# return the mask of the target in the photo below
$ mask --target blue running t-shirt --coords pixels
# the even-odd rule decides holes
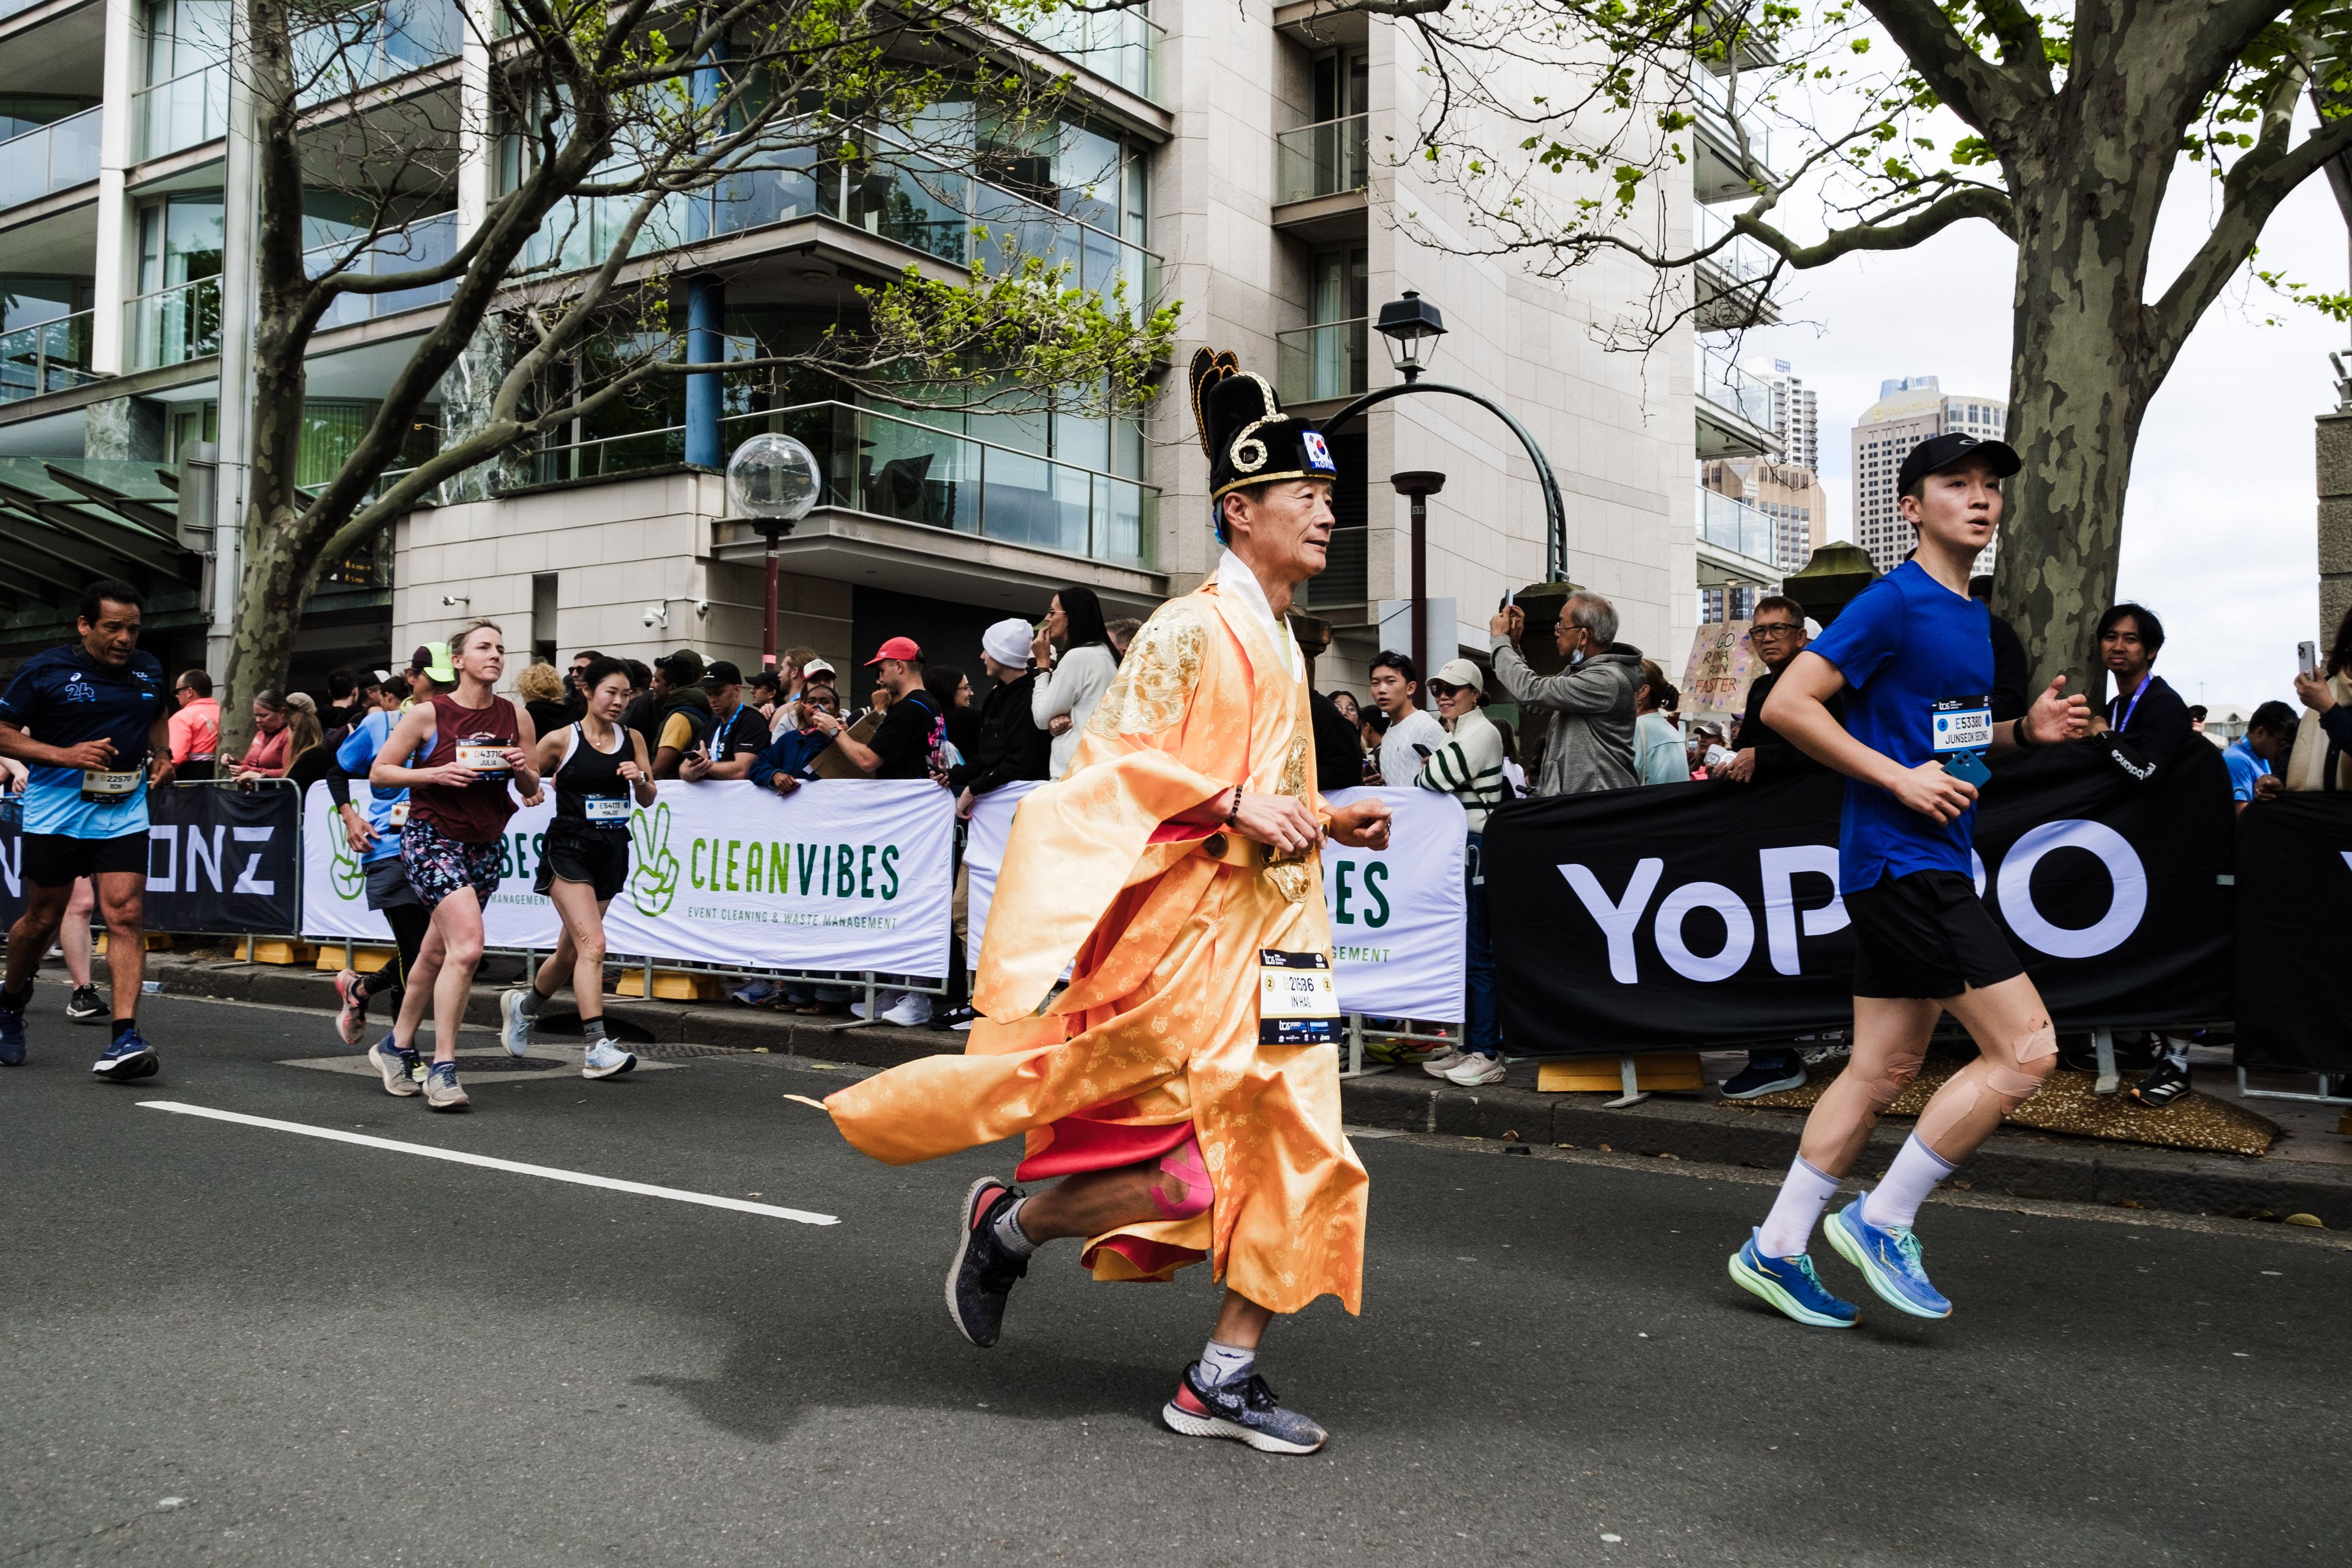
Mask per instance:
[[[367,713],[344,739],[335,754],[338,766],[354,781],[353,799],[362,803],[363,814],[377,837],[363,859],[363,865],[395,858],[400,854],[401,829],[391,821],[395,808],[409,798],[407,789],[380,790],[366,782],[368,771],[387,741],[399,715],[379,709]]]
[[[91,659],[79,642],[39,654],[22,666],[0,700],[0,720],[17,726],[42,744],[65,748],[100,738],[114,742],[113,772],[128,773],[145,769],[151,726],[166,711],[167,691],[160,661],[152,653],[136,649],[123,670],[109,669]],[[85,802],[81,770],[34,763],[30,768],[24,801],[23,832],[98,840],[144,833],[150,825],[144,779],[120,803]]]
[[[1853,737],[1906,768],[1935,760],[1934,704],[1990,692],[1993,670],[1988,607],[1940,584],[1915,562],[1906,562],[1859,594],[1806,649],[1832,662],[1846,680],[1845,727]],[[1840,883],[1847,892],[1874,886],[1885,876],[1942,868],[1970,878],[1974,806],[1946,826],[1909,809],[1879,786],[1848,779],[1840,829]]]

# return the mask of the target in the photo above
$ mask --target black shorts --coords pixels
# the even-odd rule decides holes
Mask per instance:
[[[630,867],[630,837],[626,832],[598,829],[565,830],[558,826],[548,833],[534,881],[535,890],[543,897],[551,893],[554,880],[591,885],[597,901],[606,902],[618,895],[627,881]]]
[[[1969,879],[1949,870],[1926,870],[1899,877],[1885,876],[1875,886],[1843,895],[1854,935],[1856,952],[1852,994],[1860,997],[1941,999],[2000,983],[2024,972]]]
[[[110,838],[86,839],[61,834],[23,834],[22,838],[22,874],[27,885],[50,889],[68,887],[79,879],[104,874],[137,872],[143,877],[149,870],[149,834],[142,831]]]

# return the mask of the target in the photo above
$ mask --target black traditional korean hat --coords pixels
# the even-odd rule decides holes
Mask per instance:
[[[1213,504],[1235,489],[1285,479],[1337,479],[1336,467],[1324,434],[1307,421],[1283,412],[1275,391],[1263,377],[1242,370],[1232,352],[1214,353],[1203,347],[1193,355],[1190,374],[1192,406],[1202,443],[1211,463],[1210,486]]]

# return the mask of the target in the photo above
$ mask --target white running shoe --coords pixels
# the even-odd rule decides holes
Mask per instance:
[[[533,993],[530,987],[509,990],[501,994],[499,1001],[502,1021],[500,1035],[501,1043],[510,1056],[520,1058],[527,1055],[534,1019],[523,1009]]]
[[[1443,1079],[1465,1059],[1465,1053],[1457,1047],[1449,1047],[1421,1063],[1423,1071],[1433,1077]]]
[[[621,1049],[608,1037],[595,1042],[588,1047],[583,1060],[583,1078],[594,1079],[618,1076],[631,1070],[636,1064],[636,1057]]]
[[[920,1027],[929,1025],[932,1014],[932,1003],[929,995],[910,992],[902,994],[880,1015],[881,1021],[905,1027]]]
[[[1459,1087],[1478,1087],[1500,1083],[1506,1078],[1506,1069],[1499,1055],[1488,1056],[1482,1053],[1469,1052],[1465,1054],[1462,1060],[1444,1075],[1446,1081]]]

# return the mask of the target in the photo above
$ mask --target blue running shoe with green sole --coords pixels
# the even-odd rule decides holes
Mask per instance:
[[[1728,1271],[1735,1281],[1794,1321],[1809,1326],[1843,1329],[1853,1326],[1859,1314],[1855,1306],[1831,1294],[1821,1283],[1807,1255],[1775,1258],[1760,1252],[1754,1230],[1748,1240],[1728,1261]]]
[[[1908,1314],[1927,1319],[1948,1318],[1953,1304],[1932,1285],[1924,1270],[1921,1245],[1909,1226],[1875,1226],[1863,1216],[1867,1192],[1828,1219],[1825,1228],[1832,1244],[1845,1259],[1862,1271],[1874,1291],[1887,1303]]]

